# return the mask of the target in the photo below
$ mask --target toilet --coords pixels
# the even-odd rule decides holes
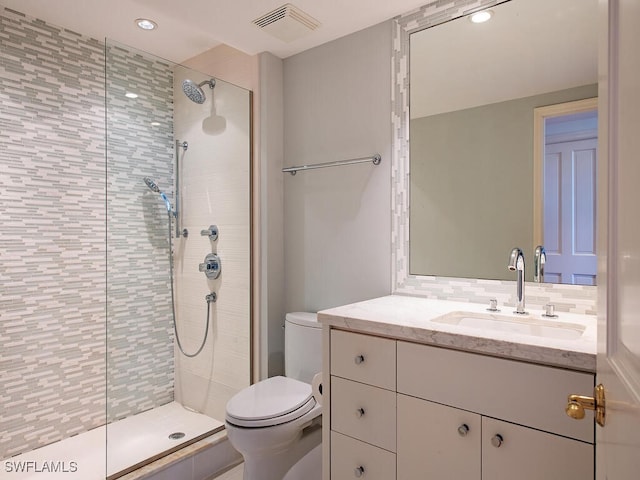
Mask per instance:
[[[285,477],[288,471],[302,468],[297,463],[311,470],[307,476],[294,475],[302,479],[321,478],[321,465],[318,447],[322,442],[321,407],[312,394],[312,377],[321,371],[322,359],[322,332],[315,313],[297,312],[285,314],[285,376],[272,377],[249,386],[232,397],[226,405],[226,426],[228,438],[232,446],[244,456],[244,480],[297,480],[289,476]],[[306,455],[305,462],[300,462]]]

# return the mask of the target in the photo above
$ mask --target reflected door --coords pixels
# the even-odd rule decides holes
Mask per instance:
[[[559,142],[546,145],[544,165],[544,244],[547,256],[545,268],[545,282],[566,283],[584,285],[595,285],[597,265],[596,258],[596,182],[597,138]]]

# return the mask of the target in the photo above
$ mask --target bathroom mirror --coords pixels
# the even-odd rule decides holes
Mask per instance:
[[[560,185],[561,179],[549,170],[536,171],[534,157],[534,109],[597,97],[597,0],[511,0],[504,2],[476,2],[480,7],[460,6],[461,17],[445,22],[436,18],[428,22],[436,26],[409,31],[409,213],[409,275],[510,280],[515,278],[507,268],[508,253],[516,246],[524,251],[527,266],[526,280],[533,280],[535,246],[544,242],[538,228],[534,228],[534,211],[541,212],[541,222],[562,216],[571,230],[555,234],[570,238],[575,236],[577,220],[592,215],[580,229],[595,232],[595,147],[578,159],[582,168],[565,175],[583,179],[587,188],[570,180]],[[571,130],[579,136],[590,130],[597,136],[597,118],[578,115],[563,122],[556,118],[544,127],[548,137]],[[592,255],[594,276],[568,275],[561,277],[551,272],[544,281],[595,285],[595,235],[583,246],[585,256]],[[558,202],[552,198],[544,199],[544,190],[548,196],[554,182],[569,195],[574,205],[558,214]],[[488,22],[476,24],[469,20],[469,10],[482,10],[488,4],[493,16]],[[561,250],[557,241],[549,241],[547,256],[553,256]],[[592,188],[591,194],[583,194],[582,189]]]

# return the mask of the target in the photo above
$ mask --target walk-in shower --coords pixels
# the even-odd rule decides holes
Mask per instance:
[[[6,473],[21,464],[42,469],[45,461],[81,480],[114,479],[148,461],[223,428],[225,401],[250,383],[250,92],[216,78],[216,97],[234,128],[209,134],[201,128],[210,108],[199,109],[182,91],[183,80],[190,79],[212,89],[212,77],[117,43],[89,38],[0,7],[0,28],[10,49],[0,49],[0,62],[11,75],[0,73],[0,95],[4,100],[0,120],[0,187],[11,194],[3,196],[0,244],[0,268],[6,281],[0,300],[0,433],[0,474],[18,480],[34,475],[32,471]],[[224,274],[211,280],[198,270],[203,258],[214,253],[225,260]],[[184,227],[197,233],[217,224],[220,234],[215,241],[209,235],[173,236],[167,233],[177,216]],[[18,86],[23,78],[32,78],[39,86],[38,95]],[[189,138],[188,160],[177,141]],[[33,267],[47,265],[47,275],[33,275]],[[215,290],[217,303],[203,300]],[[177,335],[183,349],[197,358],[181,355]],[[185,160],[177,172],[176,154]],[[176,183],[182,186],[178,199]]]

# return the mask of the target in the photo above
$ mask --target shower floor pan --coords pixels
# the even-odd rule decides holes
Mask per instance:
[[[107,478],[116,478],[166,454],[177,450],[222,428],[224,423],[202,414],[189,411],[175,401],[162,406],[89,431],[23,454],[0,461],[0,480],[58,480],[62,479],[103,480]],[[176,440],[169,437],[174,433],[185,433]]]

